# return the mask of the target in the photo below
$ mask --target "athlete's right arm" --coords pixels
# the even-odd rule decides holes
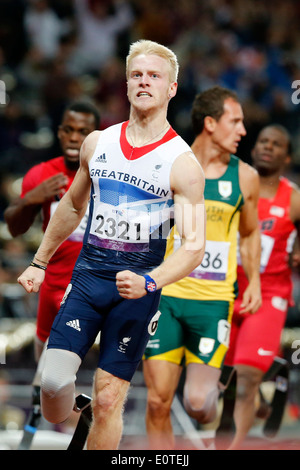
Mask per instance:
[[[26,233],[33,223],[42,206],[45,202],[59,194],[64,186],[67,184],[67,178],[62,172],[45,180],[29,191],[22,197],[16,198],[6,209],[4,213],[5,222],[7,223],[9,231],[13,237]]]
[[[48,225],[40,246],[37,251],[33,261],[37,264],[47,263],[60,245],[77,227],[85,213],[90,194],[91,181],[89,171],[89,161],[94,151],[99,135],[99,131],[95,131],[88,135],[82,145],[80,155],[80,165],[73,182],[71,186],[60,202]],[[27,292],[38,292],[45,276],[45,271],[30,265],[18,279],[18,282],[24,287]]]

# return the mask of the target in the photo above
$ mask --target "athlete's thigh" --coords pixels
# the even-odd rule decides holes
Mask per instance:
[[[174,297],[162,296],[159,307],[160,317],[159,315],[158,325],[154,335],[151,336],[147,345],[144,356],[144,359],[152,359],[163,360],[177,364],[181,364],[184,353],[183,342],[183,331],[180,319],[180,313],[182,300]]]
[[[98,367],[95,373],[94,380],[93,392],[95,397],[99,393],[108,389],[110,390],[110,395],[116,398],[115,403],[115,407],[122,406],[125,400],[130,384],[126,381],[119,378],[99,368]]]
[[[212,367],[205,364],[195,363],[189,363],[186,368],[186,378],[185,385],[191,394],[199,392],[200,390],[205,393],[217,388],[221,373],[221,370],[218,368]]]
[[[45,342],[49,336],[53,322],[59,310],[60,306],[65,290],[66,289],[54,289],[50,287],[44,282],[41,287],[39,295],[38,309],[37,314],[37,335],[41,341]]]
[[[221,301],[202,301],[188,300],[185,317],[185,328],[187,332],[185,339],[186,353],[186,364],[193,362],[206,364],[210,366],[218,368],[222,367],[229,343],[230,325],[233,308],[233,302]]]
[[[99,359],[98,366],[102,369],[122,379],[130,381],[141,360],[148,341],[150,336],[153,332],[155,323],[157,325],[157,314],[160,297],[160,291],[149,294],[138,299],[130,300],[120,298],[106,316],[102,328],[101,335]]]
[[[263,304],[259,310],[253,315],[247,315],[241,326],[237,340],[234,364],[242,364],[255,367],[265,372],[268,370],[279,350],[282,329],[285,323],[286,315],[287,301],[276,297],[269,299],[263,299]]]
[[[183,366],[178,365],[178,364],[161,359],[156,357],[143,361],[143,369],[144,377],[150,399],[154,399],[157,397],[165,403],[171,404],[178,385]]]
[[[67,288],[61,303],[60,309],[53,323],[49,340],[48,348],[56,348],[69,350],[79,355],[82,359],[93,344],[101,328],[105,316],[111,304],[111,300],[116,290],[115,282],[101,279],[94,273],[88,270],[75,270],[71,282]]]

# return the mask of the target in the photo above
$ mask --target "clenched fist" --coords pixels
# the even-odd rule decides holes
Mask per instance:
[[[25,291],[29,293],[33,292],[35,293],[39,291],[41,285],[44,280],[45,276],[45,271],[41,269],[34,267],[30,266],[18,277],[17,282],[24,287]]]
[[[142,276],[128,270],[120,271],[116,276],[116,285],[119,292],[120,296],[126,299],[136,299],[142,297],[147,293],[145,289],[145,278]]]

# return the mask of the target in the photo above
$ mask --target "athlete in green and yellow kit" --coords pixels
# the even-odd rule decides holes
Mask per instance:
[[[260,280],[259,275],[260,241],[257,213],[259,183],[256,171],[234,155],[242,136],[246,133],[243,122],[243,112],[237,97],[232,91],[219,87],[214,87],[198,95],[195,99],[192,111],[192,122],[196,137],[192,148],[205,173],[205,202],[207,219],[205,255],[201,264],[188,276],[164,288],[159,309],[160,313],[158,327],[148,344],[144,358],[144,376],[148,391],[146,425],[151,449],[173,449],[174,441],[170,411],[182,370],[182,364],[186,365],[186,378],[184,388],[184,406],[189,415],[204,424],[215,420],[219,391],[218,384],[224,359],[229,345],[230,327],[234,301],[237,294],[237,243],[239,234],[241,257],[249,282],[243,298],[244,312],[254,313],[261,305]],[[174,226],[168,241],[166,257],[176,250],[182,242]]]

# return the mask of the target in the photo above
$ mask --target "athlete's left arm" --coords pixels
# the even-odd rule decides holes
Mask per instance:
[[[297,230],[298,237],[293,248],[293,252],[291,258],[291,264],[292,268],[297,270],[299,273],[300,269],[300,192],[299,188],[295,186],[292,192],[291,199],[290,213],[290,217],[295,226]]]
[[[205,250],[206,228],[206,214],[204,200],[204,193],[205,179],[203,171],[199,163],[193,158],[191,152],[183,154],[176,159],[173,165],[170,178],[172,190],[174,194],[175,212],[175,220],[177,228],[182,240],[181,247],[165,259],[163,263],[152,271],[148,273],[155,281],[158,289],[175,282],[191,273],[201,263]],[[130,271],[123,271],[117,274],[117,287],[121,296],[128,299],[139,298],[146,294],[144,277],[135,274]]]
[[[244,198],[244,205],[241,211],[239,231],[240,237],[240,252],[243,268],[247,276],[249,283],[244,293],[240,313],[255,313],[261,305],[262,301],[261,297],[260,280],[260,268],[261,242],[258,218],[259,179],[257,171],[249,165],[241,161],[239,162],[239,178],[241,190]]]

